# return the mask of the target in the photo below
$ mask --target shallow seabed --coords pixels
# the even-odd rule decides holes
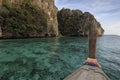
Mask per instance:
[[[63,37],[59,38],[42,38],[26,39],[0,40],[0,80],[61,80],[68,75],[74,71],[81,66],[82,66],[83,62],[86,60],[88,51],[88,45],[87,38],[81,37]],[[97,50],[97,58],[106,74],[112,79],[110,80],[120,80],[120,45],[119,40],[120,42],[120,37],[118,36],[104,36],[99,38],[98,37]]]

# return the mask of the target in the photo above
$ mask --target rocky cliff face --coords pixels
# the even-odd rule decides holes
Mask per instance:
[[[47,27],[48,25],[47,30],[47,34],[46,35],[50,36],[54,35],[54,36],[58,35],[58,27],[57,16],[57,12],[58,12],[57,8],[54,3],[54,0],[34,0],[33,2],[38,5],[41,10],[45,10],[44,11],[47,16]]]
[[[59,31],[62,35],[73,36],[80,36],[80,35],[84,36],[88,35],[89,30],[93,30],[97,32],[99,36],[103,35],[104,31],[99,22],[95,19],[93,15],[88,12],[83,13],[82,11],[78,10],[63,9],[59,11],[58,12],[57,8],[54,3],[54,0],[0,0],[0,37],[5,38],[15,38],[34,37],[51,37],[58,36],[58,27],[59,27]],[[59,26],[58,25],[59,23]]]
[[[18,37],[19,38],[19,37],[22,38],[22,37],[45,37],[48,36],[49,37],[50,36],[50,37],[53,37],[53,36],[58,36],[58,22],[57,22],[57,9],[54,3],[54,0],[0,0],[0,5],[2,5],[3,3],[7,3],[7,4],[5,4],[5,8],[4,8],[6,12],[9,12],[7,13],[8,16],[12,15],[13,18],[10,17],[9,19],[11,18],[11,20],[7,20],[7,21],[10,21],[8,23],[11,23],[9,25],[6,23],[8,26],[5,25],[2,25],[2,36],[3,36],[3,38],[17,38]],[[20,15],[20,17],[22,16],[23,18],[28,19],[24,17],[23,17],[28,15],[29,17],[28,18],[31,18],[29,20],[26,20],[26,21],[22,22],[19,20],[19,18],[17,18],[17,15],[16,15],[17,11],[18,11],[18,13]],[[32,24],[31,25],[27,24],[29,22],[30,23],[30,20],[32,22],[35,21],[36,24],[37,24],[37,26],[36,25],[31,26]],[[19,10],[16,10],[16,9],[18,9],[19,7],[17,7],[17,6],[20,6],[21,7],[21,11],[23,9],[24,12],[19,13],[20,8]],[[11,9],[9,10],[8,6],[9,7],[8,4],[10,5],[10,8],[11,6],[14,6],[11,11]],[[14,11],[12,11],[12,10],[15,10],[16,12],[14,16],[14,13],[13,13],[13,16],[11,12],[14,12]],[[20,21],[19,23],[16,23],[16,21]],[[35,18],[38,19],[38,21],[37,20],[32,20],[35,19]],[[15,23],[13,23],[13,21],[12,20],[16,20],[16,21],[14,21]],[[11,29],[7,29],[7,27],[10,28],[11,27]],[[35,9],[33,9],[33,6],[35,7]],[[38,14],[38,16],[37,17],[33,17],[36,16]],[[7,9],[5,9],[6,8],[6,5],[7,5]],[[19,25],[19,23],[21,23],[21,25]],[[24,24],[22,27],[22,23]],[[4,9],[2,13],[4,12]],[[17,8],[15,8],[16,6]],[[22,15],[22,13],[24,14]],[[26,23],[25,25],[24,23]],[[15,26],[13,24],[15,24]],[[10,27],[8,27],[8,26],[10,26]],[[4,18],[4,15],[3,15]],[[27,6],[28,5],[28,7]],[[28,7],[30,7],[28,8]],[[27,10],[27,9],[29,9]],[[33,12],[33,11],[35,11]],[[28,12],[26,13],[26,12]],[[39,13],[39,12],[41,12]],[[40,14],[40,13],[42,13]],[[28,14],[26,15],[26,14]],[[14,19],[14,18],[16,18]],[[27,21],[29,21],[27,22]],[[16,25],[16,24],[18,24]],[[17,27],[15,28],[15,27]],[[31,28],[33,28],[31,29]],[[15,6],[14,6],[15,5]],[[4,6],[3,6],[4,7]],[[24,7],[25,7],[25,8]],[[37,8],[36,7],[37,7]],[[36,12],[37,12],[37,13]],[[33,13],[34,13],[34,14]],[[36,13],[36,14],[35,13]],[[29,16],[30,15],[30,16]],[[22,19],[21,19],[22,20]],[[3,22],[4,22],[4,21]],[[12,22],[11,21],[12,21]],[[13,27],[12,26],[13,26]],[[13,30],[12,30],[13,29]],[[23,30],[23,31],[22,31]]]
[[[0,25],[0,39],[2,36],[2,30]]]
[[[58,16],[59,30],[62,35],[75,36],[87,36],[89,31],[92,30],[92,31],[96,31],[99,36],[103,35],[104,31],[99,22],[97,22],[97,21],[93,15],[88,12],[83,13],[83,12],[79,10],[75,10],[65,9],[64,8],[58,12]]]
[[[0,7],[2,4],[2,0],[0,0]]]

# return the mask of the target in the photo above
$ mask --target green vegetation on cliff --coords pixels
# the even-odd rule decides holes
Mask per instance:
[[[89,30],[93,30],[94,29],[98,34],[99,35],[103,35],[104,30],[103,29],[100,24],[94,17],[93,15],[88,12],[83,13],[82,11],[78,10],[63,9],[59,11],[57,9],[55,5],[54,4],[54,0],[43,0],[45,1],[37,0],[0,0],[2,1],[0,4],[1,4],[0,9],[0,38],[15,38],[34,37],[43,37],[47,36],[54,37],[58,35],[58,28],[61,35],[70,36],[80,36],[80,35],[84,36],[88,35]]]
[[[78,10],[73,10],[62,8],[64,9],[62,9],[59,11],[57,17],[58,15],[58,18],[59,30],[62,35],[73,36],[80,36],[80,35],[84,36],[88,35],[89,30],[93,30],[97,32],[99,34],[97,35],[102,35],[104,31],[101,26],[99,22],[97,22],[93,15],[88,12],[83,13],[82,11]]]
[[[46,22],[47,18],[44,14],[44,11],[39,9],[37,8],[39,7],[37,7],[28,0],[24,1],[21,5],[12,5],[9,1],[11,0],[3,0],[3,4],[1,8],[0,9],[0,25],[2,28],[3,33],[8,33],[17,34],[21,36],[27,37],[29,32],[34,30],[35,31],[39,33],[43,31],[44,31],[45,27],[47,26]]]

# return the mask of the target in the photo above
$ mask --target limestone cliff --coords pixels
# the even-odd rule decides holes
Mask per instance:
[[[93,15],[88,12],[83,13],[82,11],[78,10],[63,9],[59,11],[58,12],[57,8],[54,3],[54,0],[0,0],[0,37],[5,38],[17,38],[36,37],[53,37],[58,36],[58,26],[59,28],[59,33],[63,34],[61,35],[74,36],[80,36],[80,35],[84,36],[88,35],[89,30],[93,30],[94,29],[98,34],[99,35],[103,35],[104,31],[100,24],[95,18]]]
[[[83,13],[83,12],[79,10],[75,10],[65,9],[64,8],[58,12],[58,16],[59,30],[62,35],[75,36],[84,36],[88,35],[89,30],[93,30],[97,32],[99,36],[103,35],[104,31],[100,24],[95,18],[93,15],[88,12]]]
[[[32,37],[38,37],[53,36],[57,36],[58,34],[58,30],[57,13],[57,9],[54,3],[54,0],[0,0],[0,5],[2,5],[2,8],[0,12],[0,18],[1,24],[0,24],[2,28],[2,34],[3,38],[15,38]],[[3,14],[4,13],[6,14]]]
[[[47,34],[48,36],[51,35],[49,36],[53,35],[56,36],[54,35],[58,35],[58,27],[57,16],[57,12],[58,12],[57,8],[54,3],[54,0],[33,0],[35,4],[37,4],[41,10],[45,10],[44,11],[47,16],[47,27],[48,25],[47,30]],[[42,4],[41,5],[41,3],[42,3]]]
[[[0,25],[0,39],[2,36],[2,30]]]
[[[2,0],[0,0],[0,8],[2,4]]]

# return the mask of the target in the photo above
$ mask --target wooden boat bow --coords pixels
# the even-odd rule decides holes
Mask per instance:
[[[97,37],[97,33],[93,32],[95,31],[90,31],[89,34],[88,38],[89,42],[89,49],[88,58],[85,62],[84,65],[68,76],[63,80],[111,80],[109,78],[103,71],[100,67],[99,63],[97,62],[96,55],[96,45]]]

